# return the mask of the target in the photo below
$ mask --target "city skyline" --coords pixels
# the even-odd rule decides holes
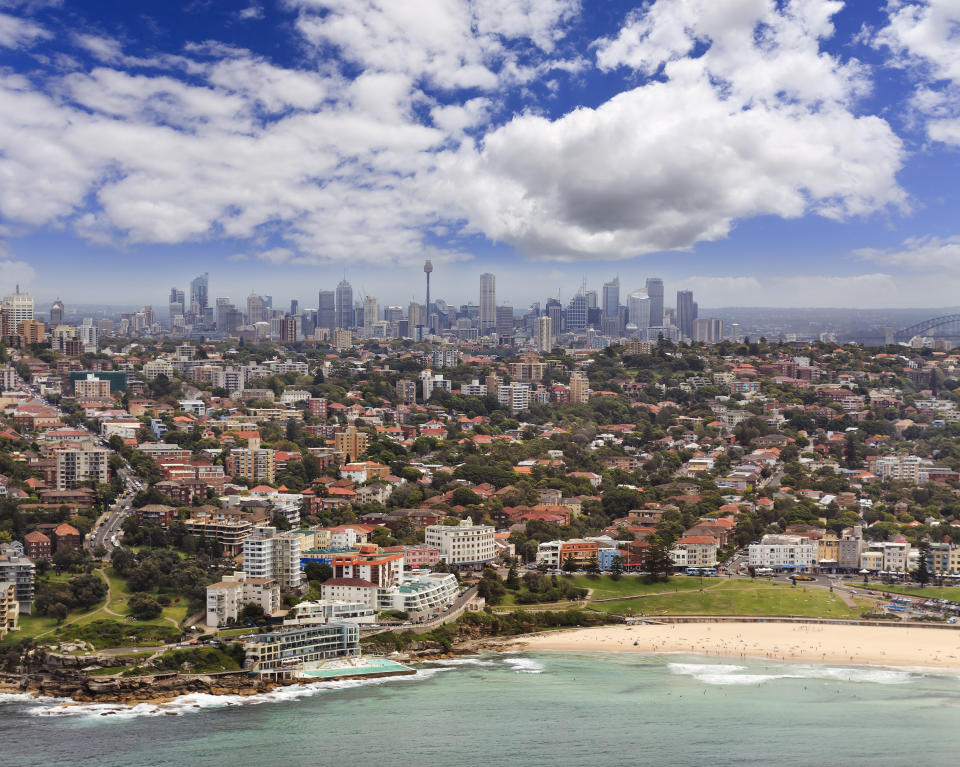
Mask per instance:
[[[611,2],[602,14],[572,0],[526,5],[508,16],[499,5],[438,0],[430,15],[404,17],[389,4],[296,0],[232,9],[213,4],[139,3],[136,9],[87,0],[68,4],[4,3],[0,18],[0,56],[5,63],[0,127],[0,280],[6,292],[17,282],[46,302],[71,291],[73,302],[95,302],[108,285],[137,303],[160,303],[153,286],[175,275],[217,273],[220,295],[241,296],[260,283],[285,300],[328,288],[345,265],[358,291],[404,304],[423,291],[419,266],[428,258],[436,265],[433,293],[448,296],[486,271],[500,275],[502,302],[521,307],[559,288],[565,304],[585,275],[598,284],[618,273],[624,295],[658,274],[675,290],[693,290],[704,306],[910,307],[951,304],[960,287],[955,183],[960,123],[954,104],[960,78],[949,36],[957,11],[942,0],[916,0],[875,8],[813,0],[794,13],[784,4],[754,1],[739,14],[710,15],[707,2]],[[389,40],[377,36],[385,23],[397,31]]]

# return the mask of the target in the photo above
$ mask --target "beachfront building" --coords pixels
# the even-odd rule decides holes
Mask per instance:
[[[18,541],[0,546],[0,582],[9,582],[15,584],[15,595],[21,614],[31,614],[35,590],[35,565],[25,554],[24,547]]]
[[[16,584],[8,581],[0,581],[0,641],[2,641],[10,631],[15,631],[19,630],[19,604],[16,598]]]
[[[365,603],[358,601],[328,600],[303,601],[294,606],[283,622],[284,626],[319,624],[342,621],[348,621],[364,624],[376,624],[376,612]]]
[[[679,539],[670,553],[671,558],[675,568],[715,568],[717,564],[718,540],[710,536],[686,536]]]
[[[359,626],[356,622],[337,621],[321,624],[311,624],[286,627],[268,633],[251,635],[242,638],[249,672],[270,679],[294,678],[305,664],[322,662],[330,659],[356,657],[360,655]]]
[[[415,573],[404,576],[400,582],[388,588],[378,590],[378,609],[383,610],[397,610],[409,613],[428,612],[438,612],[444,610],[456,600],[459,591],[456,576],[450,573]]]
[[[818,560],[818,547],[817,542],[803,536],[767,534],[763,536],[760,542],[752,544],[748,547],[749,565],[753,567],[762,567],[777,570],[801,571],[815,568]]]
[[[467,517],[457,525],[430,525],[425,530],[425,545],[439,549],[439,559],[447,564],[459,566],[480,565],[493,560],[495,556],[494,527],[486,525],[474,525],[471,518]]]
[[[206,626],[217,627],[236,620],[246,605],[252,603],[258,604],[262,608],[265,615],[270,616],[280,609],[280,588],[272,578],[252,578],[242,571],[236,571],[231,575],[224,576],[223,581],[207,586]]]
[[[300,558],[300,538],[297,531],[278,532],[276,528],[266,525],[256,525],[242,544],[244,571],[251,577],[274,580],[282,591],[294,591],[299,590],[303,582]]]

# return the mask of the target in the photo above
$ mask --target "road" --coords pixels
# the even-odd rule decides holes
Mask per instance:
[[[119,470],[125,484],[125,492],[117,498],[115,503],[110,506],[106,516],[101,525],[92,532],[89,541],[89,547],[94,550],[99,546],[103,546],[109,554],[117,545],[114,540],[119,534],[123,522],[132,510],[131,502],[136,492],[132,476],[126,468]]]

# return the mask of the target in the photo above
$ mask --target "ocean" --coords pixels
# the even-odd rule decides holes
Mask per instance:
[[[756,661],[721,662],[700,656],[542,653],[491,655],[425,664],[416,676],[289,687],[253,699],[190,695],[163,706],[66,705],[62,700],[0,696],[0,765],[14,767],[93,765],[100,767],[244,767],[248,765],[421,765],[443,767],[598,765],[742,766],[749,765],[832,765],[881,767],[920,763],[928,767],[960,764],[960,671],[810,665]]]

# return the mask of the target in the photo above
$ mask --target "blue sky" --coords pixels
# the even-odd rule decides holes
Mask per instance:
[[[577,0],[265,0],[261,2],[0,0],[0,293],[18,282],[41,300],[164,304],[170,285],[185,287],[196,273],[210,271],[211,295],[242,299],[250,290],[314,307],[316,292],[347,276],[358,292],[376,294],[384,305],[422,298],[422,261],[434,260],[433,293],[455,303],[477,299],[479,273],[496,273],[498,300],[521,308],[555,294],[566,300],[585,278],[590,289],[619,274],[624,294],[653,275],[665,278],[667,293],[692,287],[702,306],[944,306],[958,304],[960,257],[957,177],[960,142],[960,1],[892,0],[885,4],[828,0],[663,0],[590,3]]]

